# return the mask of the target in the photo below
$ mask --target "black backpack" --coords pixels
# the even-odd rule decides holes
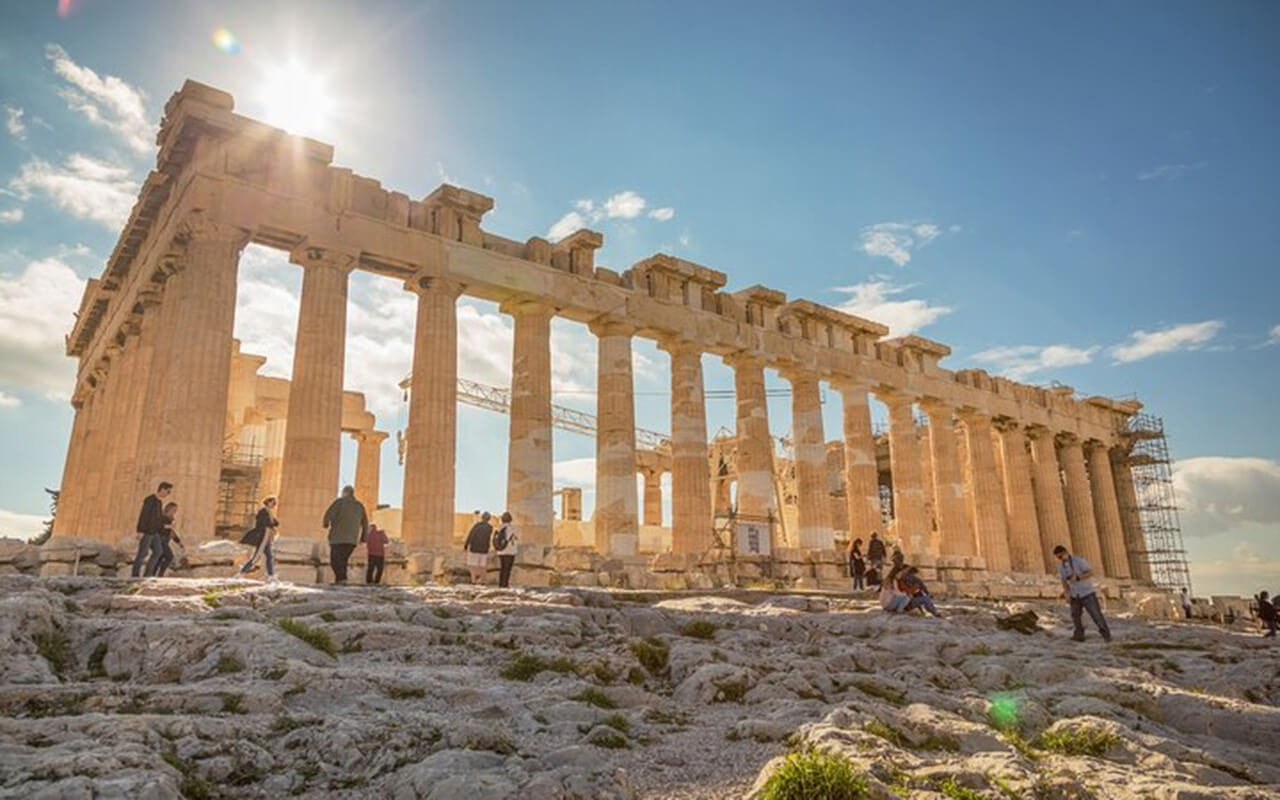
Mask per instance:
[[[509,542],[509,537],[507,525],[503,525],[494,535],[493,539],[493,543],[495,550],[504,550],[507,546]]]

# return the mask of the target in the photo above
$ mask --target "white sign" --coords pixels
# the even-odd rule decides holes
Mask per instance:
[[[770,527],[768,523],[750,522],[738,522],[736,526],[735,536],[736,540],[736,553],[743,556],[752,555],[770,555]]]

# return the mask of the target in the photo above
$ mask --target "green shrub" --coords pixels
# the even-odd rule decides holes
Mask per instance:
[[[647,677],[647,675],[644,669],[638,666],[629,668],[627,675],[627,681],[634,685],[639,685],[644,683]]]
[[[618,677],[618,672],[603,662],[595,662],[590,665],[589,669],[591,673],[597,680],[606,685],[614,683]]]
[[[684,625],[681,631],[681,635],[688,637],[709,640],[714,638],[719,626],[712,622],[707,620],[693,620]]]
[[[578,694],[570,698],[571,699],[604,709],[613,709],[617,708],[616,702],[607,694],[595,688],[587,688]]]
[[[901,748],[906,748],[908,744],[905,738],[899,731],[878,719],[874,719],[863,725],[866,732],[884,739],[894,745]]]
[[[243,704],[244,698],[243,694],[227,694],[222,696],[222,712],[232,714],[242,714],[247,712]]]
[[[623,734],[610,731],[593,735],[590,743],[598,747],[609,749],[624,749],[629,747],[628,739]]]
[[[336,656],[337,650],[329,634],[322,630],[312,628],[304,623],[290,618],[283,618],[278,623],[280,628],[286,632],[300,639],[316,649],[321,651],[332,657]]]
[[[245,664],[236,653],[224,653],[220,655],[215,667],[216,674],[228,674],[242,672],[245,668]]]
[[[650,674],[659,675],[668,668],[669,648],[665,642],[653,637],[649,637],[632,643],[631,650],[639,662]]]
[[[534,654],[519,653],[512,660],[500,673],[502,677],[510,680],[531,681],[539,672],[550,671],[561,673],[568,673],[576,671],[576,663],[565,657],[557,657],[553,659],[546,659]]]
[[[194,765],[180,758],[175,751],[171,750],[162,754],[163,760],[181,774],[182,779],[179,789],[181,795],[189,800],[210,800],[214,797],[213,786],[206,780],[200,777],[196,772]]]
[[[989,800],[989,796],[979,791],[957,784],[954,778],[949,777],[934,784],[934,788],[940,793],[953,800]]]
[[[65,632],[58,627],[47,633],[37,634],[32,638],[40,656],[46,660],[57,676],[61,677],[73,664],[74,659],[69,638]]]
[[[1103,757],[1109,749],[1119,743],[1119,736],[1104,729],[1085,727],[1079,727],[1072,729],[1065,728],[1043,732],[1036,740],[1036,746],[1045,750],[1071,756],[1084,756]]]
[[[600,723],[619,731],[624,734],[629,734],[631,729],[629,721],[626,716],[619,713],[609,714]]]
[[[867,780],[847,760],[817,751],[807,751],[788,755],[783,762],[770,776],[760,791],[759,800],[862,800],[870,797]]]

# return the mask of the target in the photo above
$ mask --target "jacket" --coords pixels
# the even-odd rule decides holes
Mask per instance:
[[[353,497],[340,497],[333,502],[326,511],[323,520],[324,527],[329,528],[328,539],[329,544],[345,544],[356,545],[367,535],[368,519],[364,506]]]
[[[884,560],[886,553],[886,549],[883,540],[877,538],[871,540],[868,546],[867,556],[872,560]]]
[[[144,500],[135,530],[139,533],[148,535],[161,533],[165,525],[165,519],[163,513],[163,505],[160,499],[155,494],[151,494]]]
[[[474,524],[469,532],[463,548],[468,552],[482,554],[487,554],[490,549],[490,545],[493,529],[489,523],[481,521]]]

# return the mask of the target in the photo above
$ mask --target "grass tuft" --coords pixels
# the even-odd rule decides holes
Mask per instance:
[[[609,710],[617,708],[616,702],[607,694],[597,689],[589,687],[578,694],[571,697],[570,699],[585,703],[600,708]]]
[[[713,622],[706,620],[692,620],[683,626],[680,632],[682,636],[700,639],[709,640],[714,639],[717,630],[719,626]]]
[[[1045,731],[1037,739],[1034,745],[1041,749],[1070,756],[1089,756],[1101,758],[1121,740],[1117,735],[1107,730],[1087,727],[1081,727],[1072,729],[1061,729],[1054,731]]]
[[[36,634],[33,638],[38,654],[47,661],[54,672],[60,678],[73,664],[74,658],[69,638],[65,632],[58,627],[47,633]]]
[[[934,784],[934,789],[951,800],[990,800],[988,795],[957,783],[954,778],[950,777]]]
[[[899,748],[905,748],[909,745],[906,739],[899,731],[878,719],[874,719],[863,725],[866,732],[884,739]]]
[[[771,774],[758,795],[759,800],[813,800],[818,797],[827,800],[863,800],[870,797],[867,781],[848,760],[818,751],[807,751],[788,755],[780,766]]]
[[[632,643],[631,648],[633,654],[644,668],[651,674],[656,676],[665,671],[668,665],[669,653],[669,646],[664,642],[652,636]]]
[[[325,631],[313,628],[302,622],[286,617],[279,621],[279,627],[286,632],[300,639],[316,649],[321,651],[332,657],[336,656],[337,650],[329,634]]]
[[[209,608],[216,609],[221,607],[221,602],[219,598],[219,593],[215,590],[211,590],[202,595],[201,599]]]
[[[567,657],[558,657],[551,659],[546,659],[534,654],[521,653],[516,655],[508,665],[504,667],[500,674],[503,678],[510,680],[530,681],[538,674],[545,671],[549,671],[561,673],[570,673],[576,671],[576,663]]]
[[[245,669],[245,664],[236,653],[222,653],[214,667],[217,674],[229,674],[241,672]]]
[[[607,716],[600,723],[619,731],[624,734],[629,734],[631,730],[631,726],[627,717],[619,713],[615,713]]]

